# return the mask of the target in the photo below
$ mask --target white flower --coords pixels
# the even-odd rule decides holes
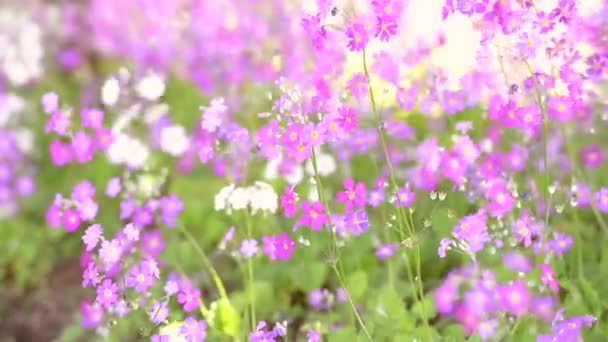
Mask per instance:
[[[0,10],[0,73],[4,74],[9,82],[17,86],[21,86],[42,75],[43,67],[42,31],[35,21],[31,18],[29,14],[4,8]]]
[[[229,184],[231,185],[226,186],[219,191],[216,195],[214,201],[214,207],[216,211],[225,210],[226,208],[227,201],[228,197],[233,190],[234,190],[235,186],[234,184]]]
[[[272,186],[264,182],[256,181],[254,186],[249,189],[251,189],[250,193],[251,197],[250,200],[252,212],[263,211],[269,212],[274,214],[278,208],[278,196],[274,190]]]
[[[124,164],[134,169],[139,169],[143,167],[149,156],[149,149],[140,141],[125,134],[119,134],[109,148],[107,154],[110,161],[115,164]]]
[[[141,80],[140,80],[136,87],[136,90],[139,96],[147,100],[154,101],[160,98],[164,94],[165,90],[165,83],[163,79],[158,75],[154,73],[150,73]]]
[[[187,135],[183,126],[176,125],[163,128],[160,135],[160,142],[161,150],[173,156],[178,156],[184,153],[187,149],[189,145],[189,139]]]
[[[246,209],[250,203],[250,190],[247,188],[236,188],[230,194],[228,198],[228,209],[239,210]]]
[[[331,155],[327,154],[321,154],[321,153],[316,156],[317,162],[317,168],[319,175],[323,176],[327,176],[333,173],[336,169],[336,165],[334,159]],[[310,175],[314,175],[314,169],[311,160],[309,159],[306,164],[306,172]]]
[[[120,87],[119,83],[117,79],[112,77],[105,81],[102,87],[102,103],[108,106],[113,106],[118,100],[120,92]]]

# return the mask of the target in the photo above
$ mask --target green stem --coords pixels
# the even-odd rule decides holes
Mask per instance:
[[[340,256],[340,252],[337,241],[336,233],[331,217],[331,211],[329,207],[329,203],[327,202],[324,194],[323,187],[319,174],[317,164],[316,153],[314,147],[311,148],[312,152],[311,159],[315,178],[317,194],[324,207],[330,229],[332,235],[333,247],[329,249],[333,257],[335,257],[335,261],[332,266],[344,291],[353,313],[363,332],[369,341],[373,341],[373,340],[356,308],[344,281],[344,271]]]
[[[183,224],[179,223],[179,227],[182,231],[186,237],[188,241],[192,244],[196,251],[199,255],[204,266],[207,270],[211,277],[219,293],[221,298],[228,299],[227,293],[224,286],[222,281],[217,272],[208,258],[199,244],[196,240]]]
[[[364,73],[368,83],[368,91],[373,113],[377,121],[376,126],[380,139],[381,148],[388,168],[390,181],[394,190],[398,191],[399,187],[396,178],[394,169],[389,155],[385,136],[382,128],[380,115],[377,110],[376,102],[367,65],[366,53],[365,48],[362,52]],[[420,271],[420,266],[416,267],[417,274],[416,279],[414,279],[408,257],[405,251],[406,268],[410,284],[418,284],[418,293],[414,290],[415,298],[420,304],[427,337],[431,342],[432,340],[426,307],[424,301],[424,291]],[[400,229],[402,241],[406,240],[405,227],[409,230],[410,237],[414,237],[414,228],[408,224],[406,215],[400,201],[399,196],[397,196],[397,214],[400,225]],[[416,265],[420,265],[420,257],[419,246],[416,244],[417,255]]]
[[[251,331],[255,330],[256,326],[256,311],[255,306],[254,283],[254,278],[253,265],[252,258],[247,258],[247,268],[248,294],[250,305],[250,315]],[[252,228],[251,219],[248,211],[245,215],[245,220],[248,238],[252,238]]]

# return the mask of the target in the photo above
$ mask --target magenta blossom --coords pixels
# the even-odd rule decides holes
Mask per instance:
[[[314,231],[319,231],[328,221],[327,217],[324,212],[324,207],[322,203],[318,201],[311,204],[311,203],[307,201],[302,201],[301,207],[304,215],[300,217],[296,225],[297,227],[304,226],[308,226]]]

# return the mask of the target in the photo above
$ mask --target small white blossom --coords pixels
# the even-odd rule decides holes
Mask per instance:
[[[165,90],[165,83],[163,79],[158,75],[154,73],[150,73],[137,83],[136,90],[139,96],[147,100],[154,101],[160,98],[164,94]]]
[[[173,156],[179,156],[184,153],[187,149],[189,145],[189,139],[183,126],[176,125],[163,128],[160,135],[160,142],[161,150]]]
[[[327,176],[335,172],[336,168],[336,164],[333,157],[328,154],[323,154],[319,153],[316,157],[317,163],[317,170],[320,176]],[[314,170],[311,159],[309,159],[306,164],[306,172],[310,175],[314,175]]]
[[[124,164],[134,169],[139,169],[143,167],[149,156],[149,149],[140,141],[125,134],[119,134],[110,146],[107,153],[110,162],[117,164]]]
[[[102,87],[101,94],[103,104],[107,106],[112,106],[116,104],[118,100],[120,92],[120,87],[119,83],[117,79],[112,77],[105,81]]]

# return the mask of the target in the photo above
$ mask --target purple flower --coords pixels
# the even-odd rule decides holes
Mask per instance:
[[[83,109],[81,112],[81,121],[82,127],[87,128],[92,128],[97,129],[102,128],[104,116],[103,112],[97,109]]]
[[[97,285],[100,281],[101,280],[96,266],[94,262],[90,262],[87,266],[83,273],[83,281],[82,285],[84,289],[85,288],[91,286],[97,286]]]
[[[108,308],[118,300],[118,286],[110,279],[105,279],[101,285],[97,289],[97,294],[96,301],[101,305]]]
[[[58,110],[59,108],[59,98],[57,94],[52,92],[51,92],[44,94],[41,100],[43,111],[47,114],[51,114]]]
[[[416,197],[415,193],[409,190],[409,187],[404,187],[399,190],[396,195],[394,205],[398,207],[402,207],[407,208],[411,206],[411,205],[414,201]]]
[[[297,226],[308,226],[314,231],[319,231],[327,222],[327,218],[324,212],[324,207],[322,203],[318,201],[313,203],[306,201],[302,201],[301,207],[304,215],[300,217],[297,222]]]
[[[179,335],[183,337],[187,342],[203,342],[206,338],[206,334],[207,326],[205,321],[198,321],[192,317],[187,317],[184,322],[179,331]]]
[[[105,192],[108,197],[113,198],[117,196],[120,192],[121,190],[121,183],[120,178],[116,177],[109,179],[106,189],[106,192]]]
[[[306,337],[307,335],[307,341],[310,342],[321,342],[321,334],[318,332],[314,330],[310,329],[309,328]]]
[[[92,225],[86,230],[84,235],[83,235],[82,239],[86,246],[86,250],[89,251],[93,250],[96,246],[102,235],[102,228],[99,224],[96,224]]]
[[[379,260],[384,260],[394,255],[398,245],[393,243],[394,244],[386,244],[382,245],[376,250],[375,255]]]
[[[498,323],[495,319],[492,319],[480,322],[477,328],[477,331],[479,335],[482,340],[487,340],[493,337]]]
[[[608,188],[604,187],[599,190],[599,191],[595,193],[594,197],[595,201],[595,205],[599,211],[606,213],[608,213]]]
[[[507,267],[516,271],[526,273],[530,271],[532,267],[530,261],[527,257],[520,253],[514,252],[506,252],[503,256],[502,261],[503,259],[503,264]]]
[[[366,198],[366,191],[364,183],[356,183],[351,179],[345,179],[343,185],[346,191],[340,192],[336,195],[336,199],[338,203],[343,203],[346,211],[349,212],[353,210],[353,208],[362,208],[365,206]]]
[[[181,201],[178,197],[174,195],[170,195],[161,199],[160,204],[161,215],[162,219],[166,226],[170,227],[174,227],[176,223],[176,219],[183,210],[184,209],[183,205]]]
[[[168,318],[169,312],[167,302],[155,302],[152,306],[151,310],[149,311],[149,315],[150,321],[156,325],[160,324]]]
[[[200,298],[201,294],[199,289],[193,287],[189,284],[186,283],[181,286],[181,290],[177,296],[177,301],[182,307],[185,312],[191,312],[198,308],[200,304]]]
[[[258,241],[254,239],[248,239],[243,241],[240,248],[240,252],[243,257],[247,259],[251,258],[257,254],[258,250]]]
[[[384,200],[385,198],[385,194],[384,189],[380,188],[376,188],[370,192],[368,197],[369,197],[367,202],[370,206],[374,207],[378,207]]]
[[[265,255],[272,261],[287,261],[290,259],[294,249],[295,249],[295,245],[294,241],[289,238],[289,235],[284,232],[277,236],[265,236],[262,238],[263,244],[263,250]]]
[[[511,284],[499,287],[498,291],[501,301],[502,308],[506,311],[514,315],[519,316],[524,314],[528,311],[529,299],[527,288],[525,284],[521,281],[516,281]]]
[[[173,280],[167,280],[167,281],[164,287],[165,294],[168,296],[172,296],[178,293],[179,291],[179,287],[177,281]]]
[[[104,240],[99,251],[99,255],[106,266],[110,266],[114,264],[119,260],[122,253],[122,248],[118,240],[114,239],[109,241],[108,240]]]
[[[201,128],[206,131],[211,133],[215,132],[222,123],[223,119],[222,118],[228,109],[223,98],[211,99],[210,106],[204,109],[203,115],[201,123]]]
[[[354,212],[346,215],[345,219],[345,223],[348,230],[353,236],[358,236],[367,231],[369,227],[368,217],[365,211],[357,211],[359,212]]]
[[[146,293],[149,288],[153,285],[154,281],[149,275],[147,271],[142,268],[144,267],[138,266],[134,266],[129,272],[126,278],[126,286],[131,288],[135,288],[135,291],[142,294]]]
[[[440,258],[444,258],[446,257],[446,253],[450,246],[454,245],[454,241],[448,238],[445,238],[440,241],[440,245],[438,249],[438,254]]]
[[[546,247],[550,250],[554,252],[558,256],[563,254],[570,249],[573,243],[573,240],[571,236],[564,234],[560,232],[554,232],[554,240],[548,242]]]

